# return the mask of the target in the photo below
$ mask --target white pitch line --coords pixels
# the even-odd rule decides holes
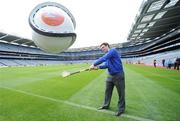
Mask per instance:
[[[114,114],[114,113],[113,111],[105,110],[97,110],[96,108],[88,106],[82,105],[67,101],[61,100],[56,99],[44,96],[39,95],[32,93],[20,90],[19,90],[12,88],[1,86],[0,87],[1,88],[2,88],[17,92],[21,93],[35,97],[36,97],[47,100],[55,102],[62,103],[76,107],[77,107],[81,108],[95,111],[100,112],[106,113],[109,114]],[[121,117],[126,117],[132,119],[140,121],[155,121],[153,120],[144,118],[136,116],[125,114],[123,114],[119,117],[123,116]]]

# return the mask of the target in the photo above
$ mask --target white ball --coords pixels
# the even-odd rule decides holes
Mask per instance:
[[[40,4],[35,7],[30,14],[29,19],[29,23],[31,27],[33,30],[32,35],[32,39],[37,46],[41,49],[47,52],[54,53],[59,53],[68,48],[73,44],[76,38],[76,34],[74,33],[75,25],[75,20],[71,13],[70,13],[68,9],[61,5],[57,3],[51,2],[47,2]]]

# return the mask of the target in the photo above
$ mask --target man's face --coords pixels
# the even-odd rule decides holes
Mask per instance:
[[[108,46],[103,45],[99,47],[101,48],[100,49],[104,52],[106,52],[104,53],[108,52],[109,48]]]

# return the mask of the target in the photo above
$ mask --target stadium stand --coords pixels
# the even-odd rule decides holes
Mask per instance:
[[[140,63],[148,65],[152,65],[155,58],[157,61],[157,66],[162,66],[161,59],[170,60],[174,62],[175,58],[180,57],[180,0],[145,0],[142,4],[133,24],[131,28],[127,40],[129,41],[122,43],[112,44],[111,47],[115,47],[120,52],[124,62],[131,63]],[[37,65],[55,64],[68,63],[79,63],[81,62],[90,63],[104,54],[98,49],[98,46],[94,46],[81,48],[75,48],[69,49],[61,53],[57,54],[53,54],[47,53],[41,50],[36,46],[32,40],[1,32],[0,33],[0,66],[21,66],[32,65],[30,66]]]

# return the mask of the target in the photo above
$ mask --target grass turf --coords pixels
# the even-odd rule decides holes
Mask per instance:
[[[68,70],[72,71],[88,67],[90,65],[84,64],[73,64],[71,65],[59,65],[49,66],[27,67],[21,67],[1,68],[0,71],[0,120],[5,121],[70,121],[90,121],[94,120],[99,121],[105,121],[112,120],[110,121],[123,120],[131,121],[135,119],[124,117],[118,118],[109,114],[86,109],[64,103],[54,101],[30,95],[28,93],[36,95],[44,96],[52,99],[72,102],[76,104],[83,105],[96,108],[102,104],[104,96],[104,92],[106,73],[102,70],[89,72],[85,72],[65,78],[60,77],[61,71]],[[180,114],[180,83],[179,85],[180,77],[180,72],[176,71],[136,65],[125,65],[126,87],[126,114],[154,120],[178,120],[178,114]],[[117,107],[117,93],[114,89],[110,110],[116,111]],[[23,91],[27,93],[22,93],[8,89],[10,88]],[[1,88],[3,87],[9,87],[7,88]]]

